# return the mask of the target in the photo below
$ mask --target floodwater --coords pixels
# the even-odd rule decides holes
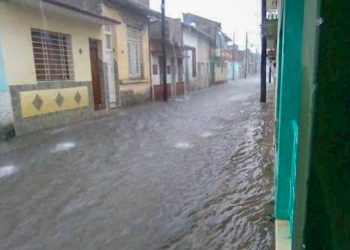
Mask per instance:
[[[259,87],[256,78],[207,89],[166,103],[151,103],[128,109],[109,116],[68,127],[48,130],[22,137],[0,145],[0,249],[23,249],[28,250],[51,249],[116,249],[120,250],[177,249],[249,249],[274,249],[274,226],[272,221],[273,205],[273,109],[271,89],[268,105],[258,103]]]

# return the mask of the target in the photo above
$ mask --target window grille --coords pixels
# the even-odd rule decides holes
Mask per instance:
[[[73,80],[74,78],[73,62],[72,57],[72,49],[70,36],[68,35],[40,30],[32,29],[31,33],[34,56],[34,60],[36,71],[37,81],[44,81],[67,80]]]

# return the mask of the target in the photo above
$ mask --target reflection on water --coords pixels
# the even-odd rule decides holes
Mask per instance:
[[[157,103],[143,105],[106,118],[54,131],[46,131],[15,140],[11,146],[11,151],[0,155],[0,166],[18,166],[21,170],[0,180],[0,249],[167,249],[273,249],[273,225],[270,220],[273,209],[272,137],[273,133],[273,104],[261,105],[257,100],[259,87],[256,82],[243,81],[202,91],[180,101],[171,101],[167,104]],[[47,149],[60,153],[54,154],[48,153]],[[8,173],[9,169],[5,170],[0,169],[0,173]]]

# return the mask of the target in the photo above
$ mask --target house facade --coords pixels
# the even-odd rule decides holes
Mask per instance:
[[[114,30],[110,32],[112,37],[111,45],[113,53],[113,64],[118,72],[117,85],[119,86],[120,104],[123,106],[128,106],[142,103],[142,102],[151,100],[152,91],[151,89],[150,58],[149,15],[153,15],[154,11],[149,10],[149,1],[135,1],[113,0],[105,0],[102,9],[102,15],[114,19],[122,21],[120,25],[114,26]]]
[[[239,46],[235,44],[228,46],[228,53],[227,72],[227,80],[234,80],[242,78],[243,74],[244,59],[244,55],[242,56],[240,55],[239,50]]]
[[[16,135],[49,127],[63,125],[78,120],[84,119],[92,116],[94,111],[109,107],[109,93],[104,66],[105,57],[103,52],[106,45],[104,25],[114,26],[120,23],[114,19],[105,18],[97,14],[76,6],[68,4],[64,1],[42,0],[13,0],[13,1],[0,1],[0,31],[2,58],[0,65],[1,94],[7,104],[10,96],[11,105],[1,106],[1,115],[5,114],[7,121],[13,122]]]
[[[195,27],[185,23],[182,23],[180,19],[175,19],[167,18],[166,25],[166,41],[167,61],[166,65],[167,79],[167,85],[168,96],[171,97],[182,95],[186,92],[195,91],[204,88],[209,87],[209,52],[210,40],[208,36]],[[158,19],[152,21],[150,25],[151,33],[151,51],[152,79],[153,91],[155,100],[161,100],[163,96],[163,84],[162,55],[161,32],[161,21]]]
[[[175,19],[167,18],[166,23],[166,61],[167,89],[168,97],[175,97],[183,95],[185,92],[185,82],[184,59],[183,48],[182,25],[180,19]],[[163,100],[163,71],[161,29],[161,20],[157,19],[152,20],[150,24],[151,47],[150,51],[151,55],[151,65],[153,100]]]
[[[221,23],[216,22],[190,13],[184,13],[183,18],[184,22],[190,25],[195,25],[196,28],[209,36],[210,40],[210,50],[209,54],[210,60],[210,85],[226,83],[227,81],[227,58],[226,56],[227,44],[230,40],[221,30]]]
[[[194,26],[190,25],[184,22],[182,25],[183,30],[182,31],[184,44],[185,66],[185,79],[186,89],[189,91],[195,91],[200,89],[209,87],[209,76],[210,72],[209,67],[209,62],[210,42],[209,38],[206,34],[199,30]]]

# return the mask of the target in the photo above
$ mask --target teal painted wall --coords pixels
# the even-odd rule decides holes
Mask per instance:
[[[292,121],[295,121],[297,128],[299,125],[301,88],[302,68],[301,64],[302,52],[302,45],[304,0],[285,0],[283,6],[282,39],[280,55],[280,67],[278,89],[278,106],[277,110],[278,114],[277,138],[276,171],[276,215],[277,219],[289,220],[291,213],[291,207],[294,203],[291,199],[291,193],[296,183],[291,183],[293,160],[293,152],[295,139]]]
[[[233,62],[229,62],[228,64],[227,71],[227,79],[229,80],[233,80],[233,75],[234,77],[233,72],[234,68],[234,64]]]
[[[1,32],[0,35],[0,92],[3,92],[8,91],[8,87],[6,83],[5,73],[4,66],[2,50],[1,37]]]
[[[228,63],[227,78],[228,80],[232,80],[240,79],[240,63],[236,62],[232,63]],[[234,70],[234,75],[233,73]],[[234,79],[233,78],[234,76]]]

